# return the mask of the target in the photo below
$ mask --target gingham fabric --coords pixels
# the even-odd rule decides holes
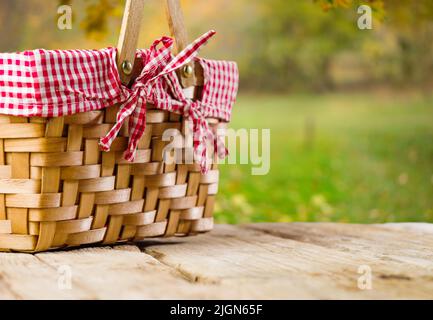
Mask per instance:
[[[169,74],[150,86],[148,99],[159,109],[166,110],[181,114],[190,121],[194,135],[193,135],[195,158],[200,163],[203,173],[207,172],[209,168],[209,156],[207,148],[210,142],[220,158],[224,158],[227,153],[222,137],[215,136],[209,127],[206,118],[210,117],[222,119],[226,121],[230,121],[232,108],[235,101],[238,88],[238,72],[236,63],[233,62],[198,59],[204,71],[204,84],[203,88],[202,99],[197,101],[192,101],[187,99],[182,88],[177,76],[173,73]]]
[[[29,117],[33,116],[48,117],[55,117],[101,109],[122,101],[128,97],[128,90],[121,85],[116,64],[116,50],[112,48],[101,50],[38,50],[19,53],[12,53],[0,54],[0,114]]]
[[[101,139],[100,144],[103,150],[108,151],[125,120],[129,117],[129,144],[124,157],[130,161],[134,160],[138,142],[144,132],[146,121],[146,103],[153,103],[156,108],[179,113],[192,120],[194,133],[194,145],[196,157],[200,161],[203,172],[207,172],[207,140],[214,139],[220,157],[224,154],[221,142],[214,137],[207,124],[206,117],[215,117],[229,122],[238,87],[238,72],[236,64],[232,62],[208,60],[196,58],[199,50],[216,32],[209,31],[195,41],[175,57],[171,53],[173,45],[173,39],[166,37],[159,39],[147,50],[140,50],[136,53],[142,62],[143,70],[130,89],[121,84],[116,63],[116,49],[110,48],[99,50],[38,50],[19,53],[0,54],[0,114],[29,117],[33,116],[48,117],[55,117],[102,109],[117,103],[122,104],[117,118],[117,122],[109,133]],[[204,70],[204,80],[203,97],[199,102],[186,99],[175,71],[195,59],[198,59]]]

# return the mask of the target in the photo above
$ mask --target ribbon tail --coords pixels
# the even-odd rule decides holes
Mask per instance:
[[[213,133],[210,129],[208,125],[206,119],[204,122],[205,124],[202,129],[200,129],[198,144],[195,145],[195,153],[199,160],[202,174],[207,174],[213,162],[214,156],[217,149],[215,149],[215,144],[210,145],[208,141],[215,141],[215,137]],[[209,145],[212,149],[213,147],[212,154],[211,160],[208,155],[208,149]]]
[[[217,135],[214,141],[214,147],[218,156],[219,159],[225,159],[229,154],[229,152],[225,145],[224,137],[220,136]]]
[[[208,141],[213,140],[213,134],[209,127],[209,126],[205,118],[201,115],[196,118],[193,125],[194,137],[194,153],[197,160],[199,161],[202,174],[208,173],[210,166],[208,155]]]
[[[134,115],[130,119],[130,135],[129,139],[128,148],[125,152],[124,155],[125,160],[132,162],[134,161],[136,155],[138,143],[142,137],[145,131],[146,125],[146,103],[144,99],[140,96],[138,106],[134,111]]]
[[[208,41],[217,33],[213,30],[210,30],[197,39],[183,50],[168,64],[166,66],[162,72],[158,75],[151,79],[150,81],[154,81],[156,79],[174,71],[189,63],[198,55],[201,48],[208,43]]]
[[[99,144],[102,150],[106,152],[110,151],[112,143],[117,136],[120,130],[124,123],[125,119],[131,115],[135,107],[138,97],[134,95],[132,95],[121,107],[117,115],[116,123],[107,134],[106,136],[100,139]]]

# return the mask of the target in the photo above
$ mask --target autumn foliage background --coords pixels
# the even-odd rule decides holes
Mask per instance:
[[[209,58],[237,60],[241,73],[241,87],[239,100],[233,115],[233,128],[271,128],[271,172],[265,176],[251,176],[251,165],[223,166],[219,201],[217,207],[219,222],[275,221],[341,221],[364,222],[407,221],[433,221],[433,109],[432,105],[433,67],[433,2],[429,0],[373,0],[367,1],[345,0],[182,0],[191,40],[210,29],[217,29],[218,35],[201,54]],[[124,4],[124,0],[67,0],[51,1],[29,0],[0,0],[0,50],[6,52],[40,48],[54,49],[83,48],[99,48],[116,45]],[[154,38],[169,34],[162,0],[148,0],[139,47],[148,47]],[[57,28],[57,9],[60,4],[70,4],[73,10],[73,29],[62,31]],[[359,30],[357,7],[362,4],[369,4],[373,11],[373,30]]]
[[[433,62],[433,27],[431,21],[433,14],[433,2],[426,0],[374,0],[366,1],[344,0],[269,0],[265,1],[255,0],[182,0],[191,40],[211,28],[218,30],[219,35],[204,52],[204,55],[235,60],[240,64],[243,88],[275,91],[326,90],[350,86],[405,85],[427,86],[431,83]],[[10,51],[37,48],[97,48],[116,45],[125,0],[0,0],[0,28],[9,31],[0,36],[0,51]],[[152,40],[162,34],[168,34],[164,9],[163,0],[148,0],[140,46],[149,46]],[[361,4],[368,4],[373,8],[374,30],[361,32],[357,27],[357,7]],[[71,4],[73,9],[73,30],[63,31],[57,29],[57,8],[59,4]]]

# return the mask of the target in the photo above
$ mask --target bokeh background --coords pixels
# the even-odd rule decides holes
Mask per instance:
[[[232,128],[271,128],[271,172],[265,176],[251,176],[251,165],[223,165],[217,212],[217,221],[233,223],[267,221],[332,221],[369,223],[399,221],[433,221],[433,0],[375,0],[367,1],[345,0],[182,0],[184,12],[191,40],[212,28],[218,30],[218,35],[201,54],[209,58],[237,60],[241,74],[241,84],[238,102],[233,113]],[[5,52],[39,48],[55,49],[82,48],[100,48],[117,45],[124,0],[0,0],[0,51]],[[139,47],[148,47],[154,38],[169,34],[162,0],[148,0]],[[62,3],[71,5],[74,13],[72,30],[59,31],[57,27],[57,7]],[[360,30],[357,26],[359,4],[369,4],[373,10],[373,30]]]

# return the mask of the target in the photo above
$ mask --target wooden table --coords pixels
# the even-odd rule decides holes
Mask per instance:
[[[239,226],[218,225],[213,233],[189,238],[154,240],[138,245],[124,245],[112,247],[87,248],[73,251],[44,253],[35,255],[23,254],[0,253],[0,297],[6,299],[186,299],[326,299],[433,298],[433,224],[411,224],[365,225],[291,223],[293,224],[259,224]]]

